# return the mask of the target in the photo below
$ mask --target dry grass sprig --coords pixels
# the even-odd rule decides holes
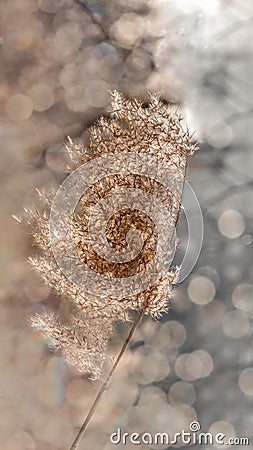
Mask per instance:
[[[195,152],[196,146],[192,144],[190,132],[183,128],[181,115],[169,105],[163,104],[157,95],[150,95],[150,102],[147,107],[137,100],[127,100],[119,93],[115,91],[112,95],[111,111],[109,117],[102,117],[89,129],[90,139],[88,145],[70,138],[66,144],[66,150],[69,161],[69,170],[73,172],[87,162],[91,162],[104,155],[137,154],[147,154],[169,166],[173,172],[173,181],[169,187],[165,186],[158,172],[156,179],[145,173],[145,166],[140,174],[133,172],[108,174],[88,188],[81,198],[71,218],[70,230],[73,243],[77,249],[76,263],[85,265],[91,270],[101,275],[107,284],[114,279],[131,280],[135,274],[141,274],[144,268],[153,261],[159,244],[157,226],[145,211],[127,207],[112,214],[106,224],[106,237],[112,252],[118,254],[129,249],[128,233],[137,230],[141,232],[143,244],[138,254],[127,260],[117,261],[104,258],[93,247],[89,234],[89,221],[95,206],[100,200],[106,198],[109,206],[115,200],[107,194],[120,193],[128,189],[150,195],[170,213],[169,227],[174,231],[180,213],[183,182],[189,157]],[[55,256],[50,234],[50,209],[54,199],[52,195],[45,199],[45,207],[42,211],[34,210],[27,210],[27,216],[34,242],[41,250],[41,255],[29,259],[32,265],[47,283],[61,296],[68,299],[74,306],[72,315],[67,322],[53,312],[46,310],[36,314],[31,319],[31,326],[51,342],[53,347],[62,351],[68,363],[73,364],[80,372],[86,372],[93,378],[100,378],[107,352],[107,346],[116,320],[132,321],[132,327],[112,368],[102,386],[71,448],[76,449],[103,393],[129,342],[134,331],[145,313],[157,318],[168,309],[168,302],[179,270],[165,271],[147,288],[136,293],[132,292],[119,298],[113,296],[101,297],[94,293],[87,292],[84,286],[78,285],[64,273]],[[66,255],[70,252],[68,238],[60,243],[62,253]],[[96,224],[98,231],[102,233],[102,226],[98,220]],[[38,192],[41,198],[45,197],[44,193]],[[132,245],[134,255],[136,245]]]

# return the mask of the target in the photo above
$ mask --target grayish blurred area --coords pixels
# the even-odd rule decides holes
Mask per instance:
[[[67,136],[85,138],[84,129],[105,111],[109,103],[109,90],[117,88],[130,98],[135,96],[147,100],[149,91],[159,91],[165,102],[179,103],[190,129],[195,130],[194,139],[200,142],[200,148],[191,161],[188,178],[198,198],[203,212],[205,233],[201,255],[191,275],[176,289],[170,312],[158,322],[147,319],[142,323],[89,428],[79,449],[110,450],[116,447],[110,441],[110,434],[119,427],[128,432],[166,432],[172,434],[183,429],[188,431],[190,422],[197,419],[203,431],[222,432],[228,437],[248,437],[253,443],[253,360],[252,337],[253,303],[253,210],[252,205],[253,183],[253,60],[252,56],[253,28],[253,4],[251,0],[152,0],[106,0],[102,1],[62,0],[7,0],[0,3],[0,48],[1,52],[0,87],[0,181],[1,185],[0,286],[0,444],[1,450],[66,450],[90,405],[99,384],[91,382],[67,366],[60,354],[54,354],[28,326],[26,319],[43,305],[58,307],[59,299],[31,270],[27,262],[28,255],[36,253],[24,227],[13,220],[12,215],[21,216],[24,207],[37,202],[35,188],[55,189],[64,178],[64,155],[62,145]],[[177,257],[179,261],[184,252],[187,232],[183,213],[177,234],[181,239]],[[126,329],[116,331],[110,352],[115,355]],[[116,448],[131,450],[137,447],[129,442]],[[151,448],[143,444],[138,449]],[[159,445],[152,448],[167,448]],[[212,446],[202,445],[207,450]]]

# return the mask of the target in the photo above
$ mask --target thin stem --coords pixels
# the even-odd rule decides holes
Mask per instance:
[[[100,28],[100,30],[106,39],[109,40],[110,38],[106,30],[100,21],[91,10],[88,6],[86,2],[84,1],[79,0],[75,0],[77,4],[78,4],[84,9],[86,13],[90,18],[92,22]]]
[[[84,434],[88,424],[90,421],[104,393],[107,388],[112,376],[120,361],[134,333],[138,325],[142,319],[146,310],[146,306],[143,307],[137,316],[131,328],[113,365],[105,380],[102,384],[91,407],[73,442],[69,450],[73,450],[77,449],[80,442]]]

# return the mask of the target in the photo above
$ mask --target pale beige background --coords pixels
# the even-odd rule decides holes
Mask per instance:
[[[0,359],[0,446],[2,450],[66,450],[99,385],[91,382],[67,366],[60,354],[55,355],[28,326],[27,318],[44,303],[56,308],[60,300],[31,271],[27,262],[28,255],[35,253],[25,228],[14,221],[12,215],[20,216],[24,207],[36,201],[35,187],[56,187],[64,179],[62,143],[67,135],[79,136],[86,125],[99,116],[108,103],[108,89],[117,87],[129,96],[137,95],[146,98],[147,90],[160,90],[165,101],[183,102],[183,110],[202,147],[191,163],[189,177],[204,211],[205,235],[201,256],[192,274],[176,291],[171,311],[160,323],[147,319],[135,334],[135,344],[127,353],[79,449],[105,450],[137,448],[130,444],[115,447],[110,443],[109,434],[119,427],[129,432],[173,432],[188,428],[191,421],[197,418],[204,430],[252,438],[253,361],[252,344],[253,293],[252,238],[252,173],[253,167],[252,144],[252,56],[251,52],[253,8],[250,0],[209,2],[175,0],[169,5],[164,1],[90,1],[88,10],[78,2],[67,0],[7,0],[0,4],[1,45],[0,94],[1,195],[0,274],[0,330],[1,336]],[[115,352],[126,330],[122,328],[116,331],[110,352]],[[181,230],[182,248],[184,244],[184,223],[182,219]]]

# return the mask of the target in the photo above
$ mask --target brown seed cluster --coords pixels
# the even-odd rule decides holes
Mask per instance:
[[[81,287],[73,283],[63,272],[55,259],[51,245],[49,219],[53,197],[46,200],[48,203],[42,212],[27,210],[27,215],[35,243],[42,251],[41,255],[30,259],[32,265],[41,275],[43,280],[73,305],[72,312],[68,318],[59,318],[56,314],[49,311],[43,311],[31,317],[31,325],[42,333],[52,344],[54,348],[59,349],[65,354],[67,361],[81,371],[87,372],[94,378],[100,377],[107,350],[107,344],[112,332],[113,324],[116,320],[131,320],[132,316],[131,312],[145,307],[145,313],[157,317],[168,308],[168,301],[171,295],[171,290],[177,275],[177,270],[165,273],[144,291],[121,298],[110,297],[105,299],[86,293],[85,286]],[[183,129],[181,116],[169,105],[164,105],[157,95],[150,95],[150,104],[144,107],[138,100],[127,100],[117,92],[113,92],[111,110],[109,116],[100,118],[89,130],[90,139],[87,145],[79,141],[75,142],[70,139],[66,146],[69,162],[69,170],[73,171],[87,162],[106,154],[120,154],[121,152],[146,153],[174,166],[176,180],[181,187],[189,157],[197,149],[191,142],[191,137],[188,131]],[[93,248],[89,238],[89,219],[93,206],[108,195],[130,188],[134,188],[150,194],[164,205],[171,214],[171,226],[175,227],[181,207],[181,192],[175,192],[165,188],[163,184],[147,176],[130,173],[125,176],[105,174],[104,178],[85,191],[72,217],[72,235],[80,260],[96,273],[105,276],[107,282],[116,278],[124,279],[142,271],[148,263],[152,261],[156,253],[159,237],[156,230],[156,226],[146,212],[129,208],[124,208],[114,213],[109,219],[106,226],[106,235],[107,241],[113,251],[120,252],[128,248],[127,234],[131,231],[138,230],[141,234],[143,244],[140,252],[127,262],[114,262],[99,255]],[[63,242],[62,247],[64,252],[68,253],[68,244]]]

